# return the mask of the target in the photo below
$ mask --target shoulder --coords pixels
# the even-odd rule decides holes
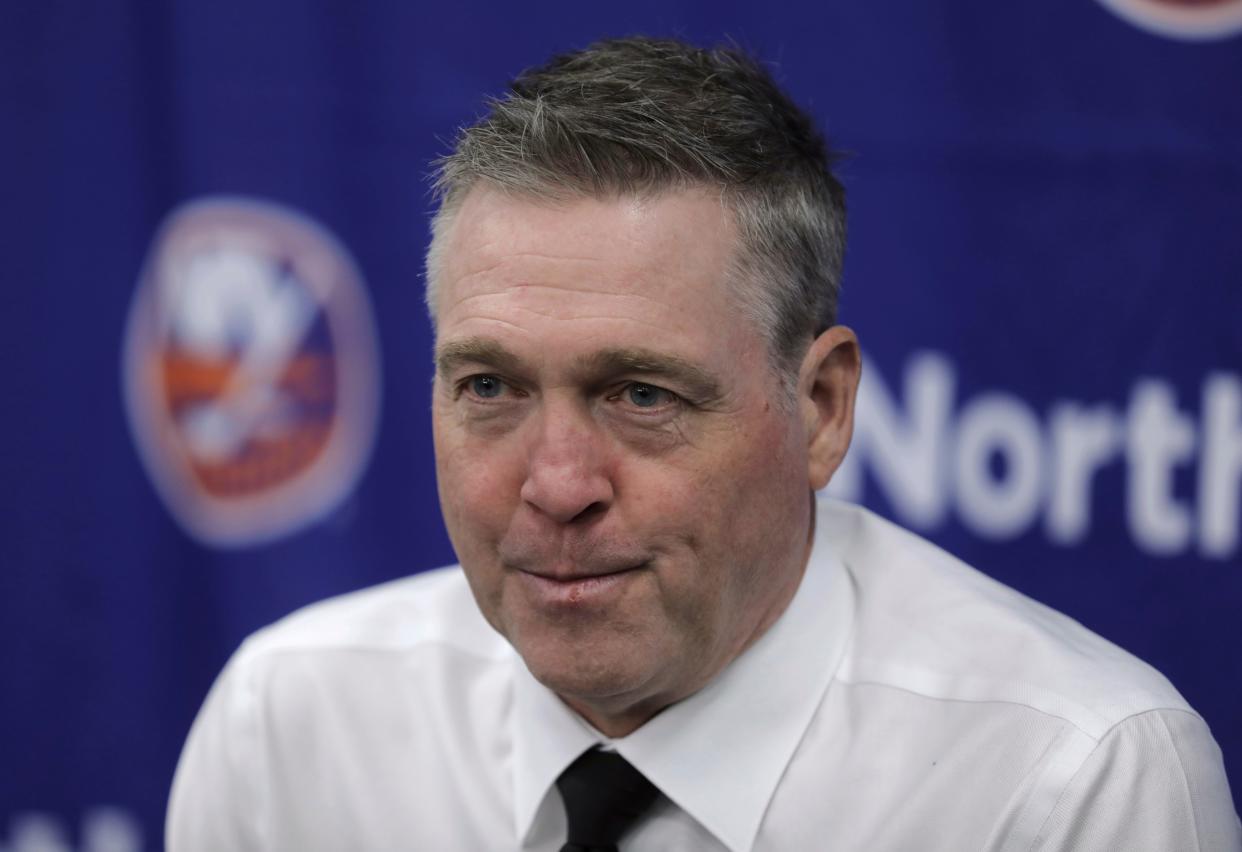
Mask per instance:
[[[271,718],[292,718],[327,712],[339,702],[355,702],[355,708],[382,706],[382,693],[403,685],[411,690],[401,698],[405,703],[432,705],[445,701],[464,685],[505,677],[511,668],[512,647],[482,618],[461,569],[452,565],[320,601],[294,612],[248,637],[232,656],[217,681],[215,691],[231,697],[230,703],[263,708]]]
[[[200,715],[230,720],[230,724],[254,727],[257,735],[261,720],[277,720],[287,728],[348,718],[353,725],[378,724],[376,716],[399,706],[405,714],[436,713],[435,708],[457,700],[461,691],[486,684],[502,690],[511,670],[512,647],[488,625],[479,612],[461,569],[452,565],[313,603],[254,633],[242,643],[221,672]],[[273,729],[263,736],[279,735]]]
[[[1155,669],[1071,619],[982,574],[931,543],[859,507],[826,501],[820,508],[820,532],[829,537],[853,580],[857,597],[854,647],[842,674],[844,680],[888,685],[934,699],[971,702],[1006,702],[1066,721],[1095,741],[1120,721],[1155,709],[1193,712],[1173,686]]]
[[[320,601],[305,607],[256,632],[244,642],[237,654],[239,660],[286,655],[344,652],[386,654],[438,648],[489,659],[506,658],[509,646],[481,617],[460,566],[448,566]]]
[[[923,788],[922,799],[937,804],[935,820],[952,813],[960,826],[976,825],[989,836],[985,848],[1014,850],[1108,848],[1143,850],[1238,848],[1239,832],[1220,753],[1204,721],[1158,671],[1075,621],[982,574],[923,539],[855,506],[821,503],[816,534],[837,553],[851,580],[855,602],[851,645],[837,673],[836,705],[846,709],[852,736],[872,763],[881,758],[897,778],[905,767]],[[968,814],[954,811],[955,803],[970,802]],[[978,836],[959,848],[977,845]]]
[[[456,771],[455,760],[486,767],[489,755],[504,748],[513,657],[506,642],[481,618],[461,570],[452,566],[312,604],[255,633],[241,645],[214,684],[190,731],[173,783],[168,820],[169,849],[396,848],[387,831],[408,837],[462,803],[442,790],[443,779]],[[359,803],[384,819],[360,819]]]

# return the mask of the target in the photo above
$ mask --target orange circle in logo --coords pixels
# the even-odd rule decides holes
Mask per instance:
[[[232,197],[194,201],[172,212],[157,233],[140,278],[127,325],[123,371],[127,409],[141,457],[160,495],[182,526],[199,540],[216,546],[240,546],[281,537],[319,518],[351,491],[372,449],[378,416],[379,376],[376,334],[366,290],[355,264],[339,241],[300,213],[268,203]]]
[[[1242,0],[1100,0],[1101,4],[1136,26],[1156,34],[1183,40],[1210,40],[1226,38],[1242,32]]]

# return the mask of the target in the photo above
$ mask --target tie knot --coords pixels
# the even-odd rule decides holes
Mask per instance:
[[[561,852],[583,852],[587,850],[616,850],[619,839],[650,807],[659,795],[657,788],[619,754],[592,749],[584,753],[560,775],[556,782],[564,801],[569,825],[568,840]]]

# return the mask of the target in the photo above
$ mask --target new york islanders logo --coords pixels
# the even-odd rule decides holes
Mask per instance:
[[[1134,25],[1159,35],[1185,40],[1205,40],[1225,38],[1242,32],[1242,0],[1100,0],[1101,3]]]
[[[344,247],[325,230],[296,212],[269,203],[220,197],[192,202],[172,212],[159,230],[144,265],[129,315],[123,358],[123,385],[131,425],[142,460],[159,494],[180,524],[199,541],[216,546],[241,546],[278,538],[309,524],[337,505],[352,490],[372,449],[378,415],[379,377],[376,334],[364,283]]]

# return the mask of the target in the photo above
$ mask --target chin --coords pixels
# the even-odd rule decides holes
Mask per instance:
[[[643,665],[645,655],[628,645],[612,649],[601,649],[586,643],[580,645],[555,638],[549,643],[514,644],[535,679],[546,687],[569,701],[610,703],[615,700],[625,700],[627,696],[646,696],[655,674],[651,666]],[[572,647],[582,648],[577,653],[566,653]]]

